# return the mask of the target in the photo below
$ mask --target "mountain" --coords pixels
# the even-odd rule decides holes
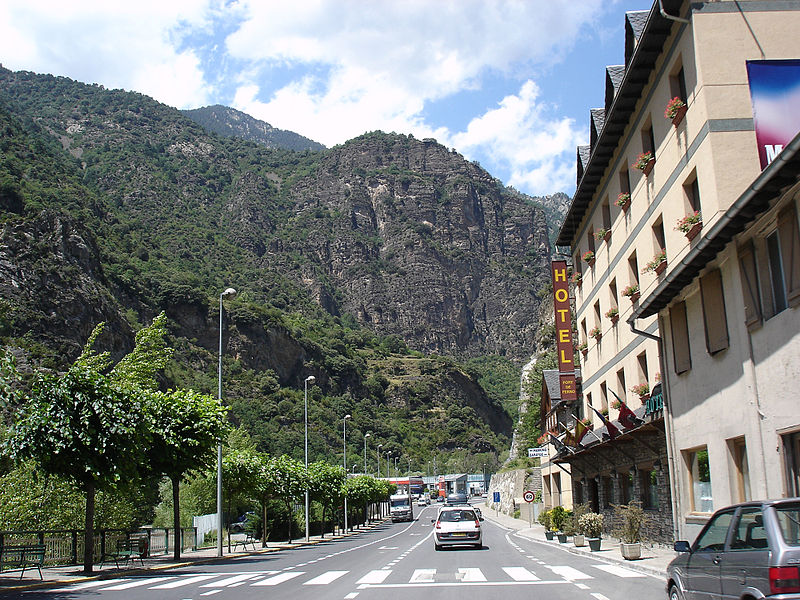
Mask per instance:
[[[440,466],[452,457],[456,470],[495,461],[508,444],[517,398],[519,367],[535,339],[540,305],[549,288],[549,216],[542,202],[505,187],[476,164],[433,141],[375,131],[330,149],[313,152],[276,149],[210,132],[180,112],[140,94],[83,84],[66,78],[0,69],[0,241],[0,341],[26,361],[57,369],[76,356],[97,321],[110,324],[99,345],[118,357],[131,348],[133,332],[163,309],[169,315],[176,356],[162,383],[215,393],[220,291],[232,285],[240,294],[226,303],[224,381],[233,421],[249,431],[264,450],[296,454],[302,440],[303,379],[316,375],[309,417],[313,422],[312,458],[329,455],[341,442],[337,423],[346,412],[353,414],[353,436],[372,431],[372,442],[407,455],[418,465],[438,455]]]
[[[303,151],[308,150],[313,151],[324,150],[325,146],[293,132],[272,127],[269,123],[255,119],[249,115],[229,107],[217,105],[180,111],[185,115],[209,131],[213,132],[225,137],[234,137],[254,142],[270,148]]]

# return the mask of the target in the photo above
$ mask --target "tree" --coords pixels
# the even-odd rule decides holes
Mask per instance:
[[[231,511],[231,505],[234,497],[252,490],[255,486],[258,475],[258,456],[254,449],[248,448],[237,448],[226,453],[222,463],[224,494],[228,501],[228,515]],[[228,549],[230,553],[230,535],[228,535]]]
[[[305,466],[302,462],[284,455],[274,459],[273,465],[275,470],[276,480],[275,495],[284,502],[290,516],[289,531],[289,543],[291,543],[293,526],[293,516],[292,505],[303,497],[307,483],[307,475]]]
[[[40,374],[35,377],[28,401],[19,411],[9,444],[13,459],[33,458],[45,472],[65,477],[79,485],[84,492],[86,500],[83,568],[85,573],[92,573],[95,496],[97,489],[112,490],[121,483],[139,478],[143,449],[149,445],[149,435],[139,393],[82,365],[73,365],[64,375]]]
[[[328,510],[336,505],[343,497],[343,487],[346,477],[343,466],[332,466],[323,461],[318,461],[309,465],[308,469],[309,489],[311,498],[322,505],[322,536],[324,538],[326,517]]]
[[[147,451],[147,465],[153,473],[168,477],[172,483],[173,501],[173,521],[176,535],[173,556],[176,561],[180,559],[180,482],[188,472],[209,466],[214,460],[214,450],[225,429],[227,410],[213,397],[190,390],[173,390],[168,392],[151,392],[146,394],[145,413],[152,439]]]

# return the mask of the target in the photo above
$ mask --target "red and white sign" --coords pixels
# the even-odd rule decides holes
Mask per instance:
[[[523,495],[523,500],[524,498],[525,502],[530,503],[534,501],[534,493],[531,491],[525,491]]]

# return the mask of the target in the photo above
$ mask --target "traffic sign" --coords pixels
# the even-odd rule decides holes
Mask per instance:
[[[548,458],[548,446],[540,446],[542,447],[528,448],[528,458]]]
[[[496,503],[500,503],[500,493],[499,491],[495,491],[494,493],[493,491],[493,502]]]
[[[523,497],[524,501],[529,503],[533,502],[535,497],[533,492],[528,490],[524,492]]]

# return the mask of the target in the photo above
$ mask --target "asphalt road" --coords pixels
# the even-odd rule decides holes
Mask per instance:
[[[90,600],[169,600],[236,599],[304,600],[333,599],[384,600],[485,598],[489,594],[502,594],[502,599],[585,600],[618,600],[666,598],[663,581],[622,567],[571,554],[555,547],[526,539],[487,520],[483,522],[484,549],[459,548],[434,551],[431,519],[436,516],[436,505],[424,509],[415,507],[416,522],[387,524],[355,537],[292,550],[246,557],[189,568],[147,573],[141,576],[79,583],[55,589],[25,592],[19,596],[26,600],[49,599]]]

